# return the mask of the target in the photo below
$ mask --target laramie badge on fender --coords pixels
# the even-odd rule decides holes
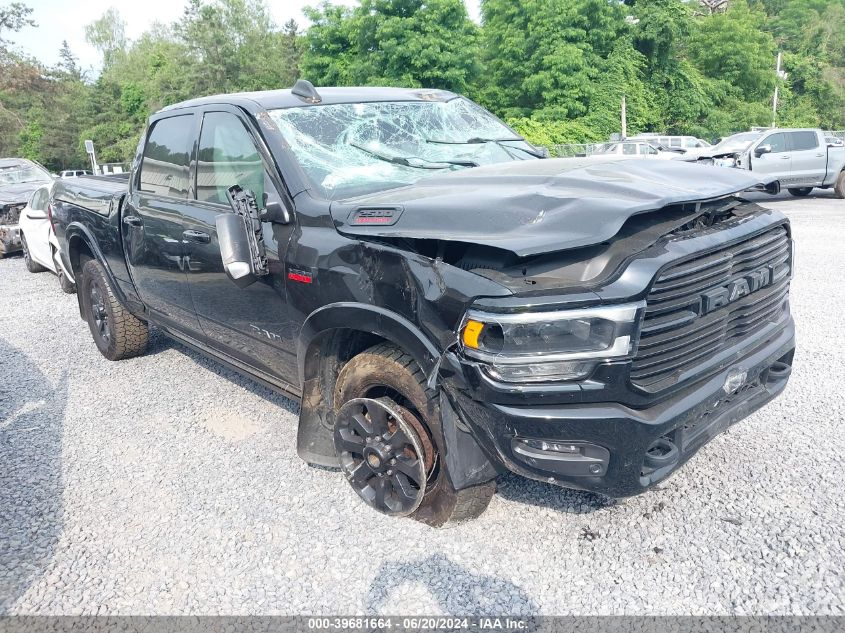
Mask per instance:
[[[789,275],[790,267],[789,261],[778,264],[765,266],[755,270],[722,286],[716,287],[702,293],[700,300],[700,312],[702,316],[727,305],[743,297],[783,279]]]

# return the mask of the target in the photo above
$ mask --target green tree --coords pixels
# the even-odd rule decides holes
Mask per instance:
[[[307,32],[301,65],[303,75],[318,85],[385,85],[447,89],[470,94],[481,70],[479,63],[479,29],[469,18],[462,0],[363,0],[358,7],[346,8],[326,2],[304,10],[312,25]]]

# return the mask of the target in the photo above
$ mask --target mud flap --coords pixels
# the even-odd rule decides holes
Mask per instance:
[[[439,403],[445,446],[445,461],[452,485],[456,491],[486,483],[496,478],[498,472],[470,433],[461,430],[459,417],[445,392],[441,389],[439,399]]]

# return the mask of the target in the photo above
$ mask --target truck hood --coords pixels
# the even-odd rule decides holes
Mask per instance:
[[[593,245],[612,239],[630,216],[679,203],[709,200],[752,189],[762,189],[773,181],[745,171],[701,166],[678,161],[633,160],[601,162],[576,158],[521,161],[468,169],[430,177],[412,185],[353,199],[332,202],[331,212],[338,231],[352,236],[443,240],[490,246],[510,251],[521,257]],[[379,220],[371,217],[385,211]]]

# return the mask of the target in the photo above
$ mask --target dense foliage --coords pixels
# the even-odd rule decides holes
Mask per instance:
[[[503,117],[530,139],[543,145],[600,140],[619,130],[619,109],[623,94],[627,102],[629,133],[648,130],[716,137],[754,126],[771,124],[772,93],[780,81],[779,124],[845,129],[845,0],[730,0],[728,11],[712,14],[695,0],[481,0],[482,27],[469,20],[463,0],[363,0],[354,8],[324,2],[305,11],[311,26],[302,33],[293,21],[280,27],[273,23],[264,0],[190,0],[181,19],[171,25],[157,24],[136,41],[128,41],[119,13],[112,8],[86,29],[86,38],[102,54],[102,70],[96,77],[83,71],[65,44],[59,65],[48,68],[16,50],[8,41],[9,33],[32,24],[32,11],[19,2],[0,6],[0,155],[25,155],[56,169],[85,165],[82,139],[94,139],[101,162],[128,161],[147,116],[164,105],[203,94],[285,87],[302,75],[318,85],[385,85],[444,88],[467,94]],[[782,51],[787,80],[779,79],[773,71],[777,52]]]

